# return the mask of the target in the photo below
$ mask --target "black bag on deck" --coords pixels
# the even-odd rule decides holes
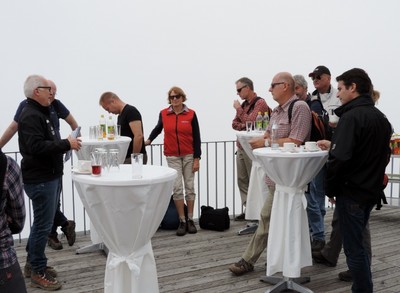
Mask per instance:
[[[227,207],[219,209],[214,209],[213,207],[209,206],[201,206],[201,213],[199,222],[200,228],[210,230],[219,231],[223,231],[230,228],[230,220],[228,212],[229,212],[229,208]]]

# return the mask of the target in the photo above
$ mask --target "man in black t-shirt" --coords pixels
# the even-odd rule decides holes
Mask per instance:
[[[142,118],[140,113],[135,107],[125,103],[113,92],[104,92],[100,98],[99,103],[107,112],[118,115],[117,124],[121,126],[121,136],[127,136],[132,139],[132,143],[129,147],[126,155],[125,164],[131,164],[131,153],[143,153],[143,164],[146,164],[147,160],[147,156],[145,148]]]

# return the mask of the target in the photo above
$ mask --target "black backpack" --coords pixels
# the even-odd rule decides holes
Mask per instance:
[[[322,103],[319,99],[315,99],[310,102],[311,103],[320,103],[320,105],[322,109],[322,113],[320,116],[317,112],[311,111],[312,117],[312,125],[311,130],[310,141],[316,141],[324,139],[326,139],[330,140],[331,138],[331,132],[329,129],[329,116],[327,112],[323,107]],[[300,99],[295,99],[297,100],[293,100],[289,106],[288,113],[289,123],[291,123],[292,114],[293,108],[295,102],[300,101]]]

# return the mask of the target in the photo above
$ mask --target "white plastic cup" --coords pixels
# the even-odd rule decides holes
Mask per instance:
[[[135,179],[141,179],[143,175],[143,154],[141,153],[134,153],[132,154],[131,155],[132,174],[132,178]]]

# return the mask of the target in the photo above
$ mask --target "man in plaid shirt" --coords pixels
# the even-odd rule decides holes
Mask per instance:
[[[273,124],[277,129],[276,142],[281,146],[286,142],[292,142],[298,145],[302,144],[309,139],[311,130],[311,112],[309,107],[306,102],[302,101],[296,102],[293,106],[291,123],[289,123],[288,111],[290,103],[298,97],[295,94],[295,83],[291,74],[287,72],[282,72],[275,75],[269,89],[274,99],[279,105],[273,110],[269,124],[263,138],[259,139],[253,139],[250,143],[253,149],[271,145],[271,132]],[[229,267],[229,270],[236,275],[242,275],[254,270],[254,265],[267,246],[269,226],[275,187],[275,183],[270,178],[266,176],[266,182],[269,188],[269,195],[266,200],[260,214],[260,219],[258,227],[240,260]]]
[[[16,162],[11,158],[5,155],[0,150],[0,183],[1,187],[0,194],[0,292],[26,292],[25,282],[20,267],[15,250],[13,246],[14,243],[12,234],[16,234],[22,231],[25,220],[25,208],[23,188],[22,178],[20,169]]]

